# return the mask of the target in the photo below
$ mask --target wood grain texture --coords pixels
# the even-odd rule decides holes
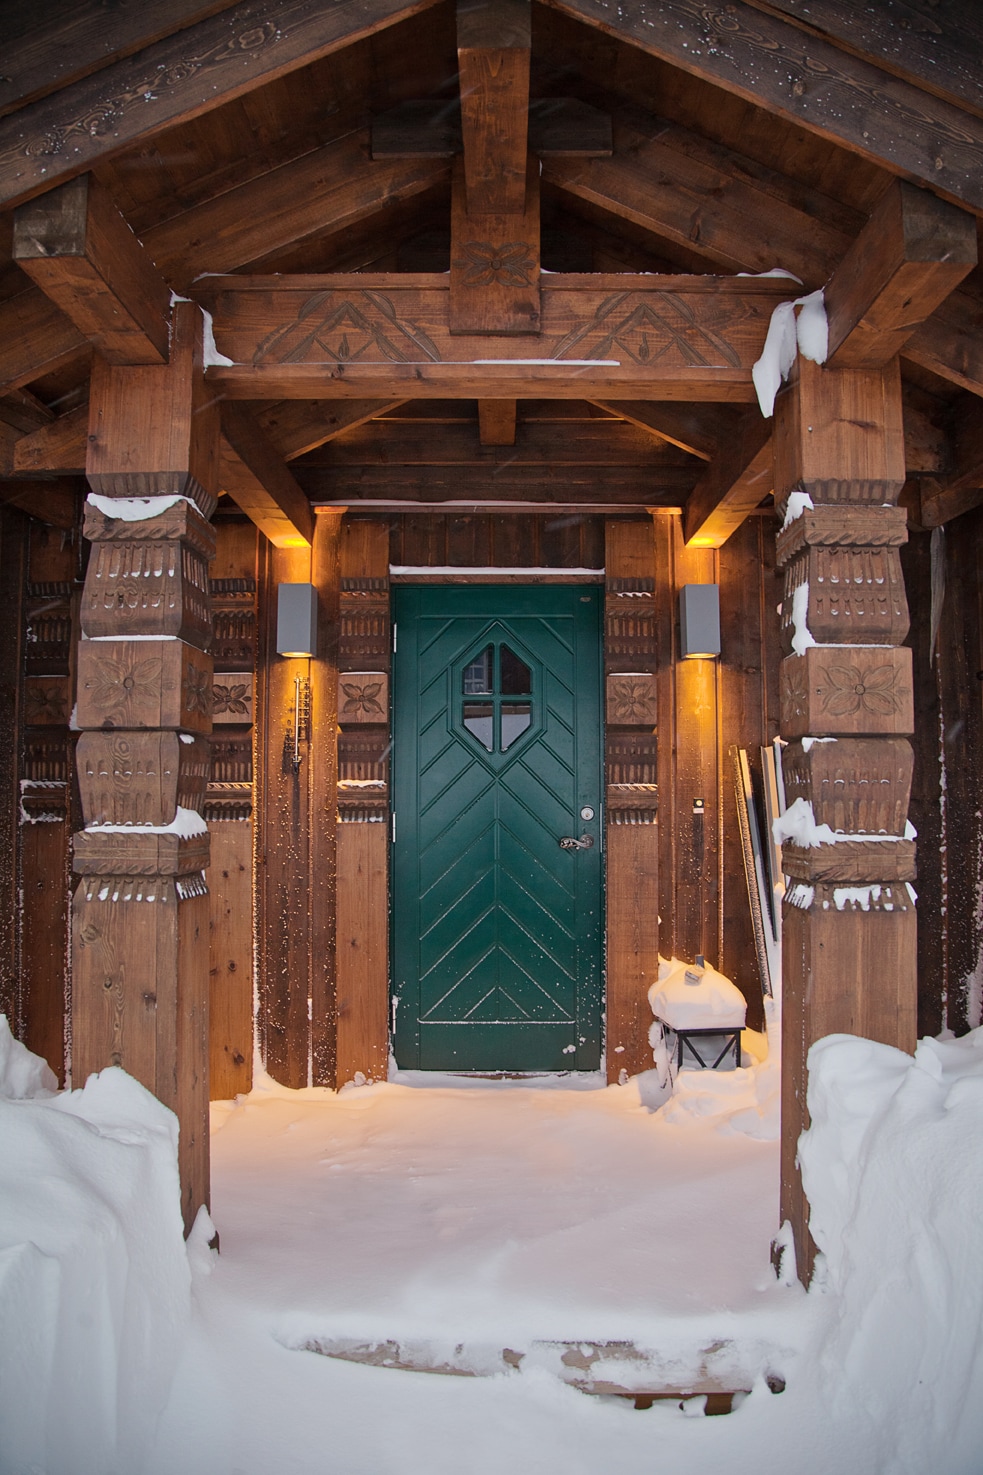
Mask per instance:
[[[20,860],[24,898],[21,940],[22,964],[21,988],[23,992],[26,1018],[23,1039],[28,1048],[45,1059],[63,1083],[65,1075],[65,1020],[69,972],[69,898],[70,894],[69,821],[66,798],[63,820],[21,825],[20,838]]]
[[[364,275],[293,278],[288,288],[277,278],[214,278],[199,290],[214,312],[217,343],[235,366],[209,369],[209,379],[229,397],[308,398],[313,394],[394,397],[592,397],[600,380],[608,396],[617,390],[631,397],[741,399],[752,395],[750,370],[761,349],[773,305],[789,295],[786,283],[702,277],[552,276],[542,289],[542,334],[536,340],[450,335],[448,280],[436,275]]]
[[[538,160],[529,160],[522,206],[509,212],[484,210],[470,214],[465,194],[464,163],[455,161],[452,184],[450,286],[448,326],[452,335],[497,335],[538,334],[540,327],[540,228]]]
[[[110,193],[87,173],[20,207],[14,214],[13,257],[32,280],[111,364],[160,364],[168,362],[169,291],[150,258],[117,209]]]
[[[76,0],[69,5],[60,0],[7,1],[4,14],[5,42],[4,76],[0,85],[0,114],[66,85],[169,34],[182,29],[226,7],[230,0],[156,0],[152,9],[142,6],[118,6],[111,9],[90,0]]]
[[[384,815],[376,822],[346,822],[337,825],[337,966],[337,1082],[339,1087],[360,1074],[368,1081],[387,1079],[389,1018],[388,901],[388,865],[389,831]]]
[[[874,61],[886,70],[978,114],[983,114],[980,80],[973,63],[983,44],[979,12],[974,3],[948,3],[943,10],[934,0],[890,0],[859,12],[851,0],[750,0],[759,9],[783,17],[855,55]]]
[[[0,122],[0,201],[19,202],[168,127],[189,120],[257,87],[428,7],[426,1],[400,5],[390,0],[344,0],[326,10],[319,0],[247,0],[157,42],[46,98],[30,103]],[[48,141],[44,154],[31,153],[31,139],[40,136]]]
[[[479,422],[479,440],[481,446],[514,446],[516,440],[517,400],[478,400]]]
[[[177,639],[130,641],[119,639],[110,641],[86,640],[79,647],[77,717],[79,728],[168,728],[193,734],[211,731],[212,657]]]
[[[76,769],[85,824],[143,825],[168,826],[174,821],[178,805],[201,812],[210,763],[208,741],[201,735],[189,743],[181,741],[176,732],[148,731],[88,732],[79,735],[76,751]]]
[[[312,713],[309,772],[310,798],[309,803],[310,823],[307,861],[310,889],[310,913],[311,1079],[316,1085],[337,1086],[338,1041],[337,964],[337,828],[332,822],[337,806],[338,750],[338,673],[341,512],[316,518],[311,559],[311,577],[318,592],[317,657],[310,664]],[[374,929],[380,925],[378,914],[373,919]]]
[[[107,364],[97,355],[92,368],[86,474],[92,490],[108,496],[183,494],[194,500],[206,519],[215,509],[218,487],[218,405],[203,379],[203,324],[200,310],[191,302],[177,302],[173,308],[170,362],[162,367],[121,367]]]
[[[87,340],[75,325],[53,305],[40,289],[32,287],[0,304],[0,388],[18,387],[58,369],[87,352],[89,347]]]
[[[84,475],[88,428],[88,404],[76,408],[17,438],[12,451],[11,472],[28,477],[35,471]]]
[[[788,122],[833,141],[972,209],[983,205],[983,121],[947,101],[943,101],[818,37],[808,36],[785,20],[763,14],[742,0],[714,12],[696,0],[663,0],[658,6],[635,0],[613,13],[598,0],[550,0],[555,8],[634,44],[669,63],[764,108]]]
[[[252,1083],[253,1034],[252,889],[252,822],[215,822],[210,829],[211,861],[207,876],[210,894],[209,935],[209,1034],[210,1098],[224,1101],[249,1091]]]
[[[883,370],[828,370],[800,357],[795,380],[776,400],[773,438],[775,503],[783,516],[789,493],[795,489],[807,491],[815,503],[846,503],[875,504],[896,503],[905,479],[903,418],[897,360]]]
[[[525,192],[531,40],[531,8],[528,0],[457,0],[457,39],[462,131],[468,212],[472,215],[491,213],[521,214]]]
[[[307,498],[282,460],[248,411],[238,405],[225,405],[222,409],[223,438],[233,454],[223,447],[221,469],[222,487],[277,546],[298,546],[313,541],[313,518]]]
[[[659,933],[658,878],[659,825],[614,823],[609,815],[606,831],[607,965],[605,1047],[607,1077],[609,1084],[651,1068],[651,1053],[647,1038],[652,1019],[646,991],[658,978]]]
[[[651,403],[643,401],[618,401],[612,402],[599,400],[597,405],[636,426],[704,461],[710,461],[716,453],[720,438],[719,430],[729,430],[728,412],[724,410],[711,410],[671,403]]]
[[[926,191],[897,180],[891,182],[867,223],[837,267],[824,292],[830,334],[827,362],[841,368],[881,368],[902,350],[919,325],[924,322],[977,264],[976,218]]]
[[[684,533],[687,544],[696,547],[720,548],[755,508],[771,493],[773,480],[773,455],[769,425],[756,410],[749,410],[737,422],[687,499],[684,521]]]
[[[809,735],[852,736],[861,734],[910,735],[914,728],[910,650],[888,647],[872,648],[844,646],[829,648],[815,646],[806,650],[803,656],[791,655],[782,662],[781,683],[782,735],[790,739]]]

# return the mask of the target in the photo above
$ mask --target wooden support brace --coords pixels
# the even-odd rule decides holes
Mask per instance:
[[[450,334],[538,334],[541,325],[540,268],[539,170],[537,160],[528,161],[524,204],[518,210],[476,213],[465,206],[464,161],[456,160],[452,186],[449,327]]]
[[[976,217],[902,180],[893,180],[824,290],[829,326],[828,363],[840,368],[880,368],[886,365],[977,263]]]
[[[698,547],[720,547],[772,490],[773,464],[770,427],[757,410],[753,409],[745,413],[736,424],[687,501],[684,520],[684,534],[687,545]]]
[[[308,500],[281,458],[245,408],[227,403],[222,408],[223,437],[221,471],[221,486],[277,547],[309,546],[313,539],[313,514]]]
[[[20,266],[110,364],[166,364],[168,356],[169,290],[146,252],[121,215],[108,191],[90,175],[83,175],[20,207],[14,215],[13,256]]]

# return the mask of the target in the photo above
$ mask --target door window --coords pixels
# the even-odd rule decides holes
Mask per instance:
[[[489,753],[505,753],[533,724],[533,678],[530,666],[505,642],[488,644],[463,667],[461,678],[461,721],[468,733]]]

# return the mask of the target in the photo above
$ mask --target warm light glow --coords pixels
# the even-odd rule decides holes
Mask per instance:
[[[284,535],[278,535],[271,540],[277,548],[283,549],[308,548],[312,547],[309,541],[299,534]]]

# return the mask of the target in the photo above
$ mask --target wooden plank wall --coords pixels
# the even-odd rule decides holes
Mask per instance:
[[[0,606],[12,616],[5,625],[4,638],[0,645],[0,1011],[6,1015],[13,1033],[22,1036],[25,1025],[24,1008],[19,969],[19,880],[17,867],[20,763],[20,716],[22,701],[23,602],[27,567],[28,517],[18,510],[4,505],[0,510]]]
[[[918,895],[919,1033],[936,1033],[945,1026],[959,1034],[980,1024],[983,989],[983,835],[979,819],[983,803],[983,507],[953,519],[944,529],[945,588],[935,660],[929,663],[929,639],[932,595],[930,533],[913,531],[903,557],[912,621],[916,723],[914,780],[910,815],[918,833]]]
[[[660,945],[662,953],[690,960],[701,954],[731,977],[748,999],[748,1025],[762,1027],[761,987],[753,940],[728,752],[731,743],[746,747],[756,765],[759,745],[771,741],[778,729],[778,585],[774,573],[774,523],[772,517],[750,517],[720,550],[686,549],[679,514],[655,512],[658,696],[660,716],[659,773],[660,837]],[[679,661],[679,590],[686,582],[719,582],[722,656],[716,661]]]
[[[74,775],[74,740],[68,728],[73,698],[80,584],[83,573],[78,529],[61,531],[31,518],[26,580],[22,593],[22,685],[18,870],[23,904],[18,913],[22,1038],[29,1048],[45,1058],[63,1083],[66,1079],[69,1032],[70,954],[71,836],[80,819]]]

